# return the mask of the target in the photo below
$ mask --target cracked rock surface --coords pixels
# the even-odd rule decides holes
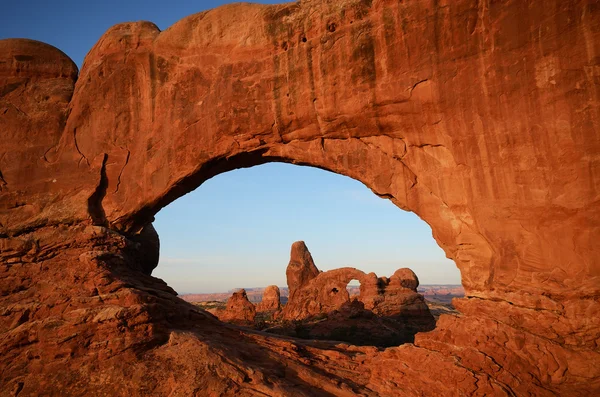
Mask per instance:
[[[304,0],[280,5],[235,4],[189,16],[162,32],[151,22],[122,23],[109,29],[89,52],[80,71],[64,53],[44,43],[22,39],[0,40],[0,351],[0,395],[235,395],[354,396],[486,395],[587,396],[600,394],[600,200],[598,182],[600,143],[600,8],[591,0],[474,1],[392,0]],[[222,324],[212,316],[180,300],[164,282],[150,275],[157,262],[159,243],[150,223],[161,208],[221,172],[276,161],[313,166],[352,177],[402,209],[413,211],[431,226],[435,240],[460,269],[466,297],[453,301],[461,316],[441,316],[434,331],[416,334],[415,343],[384,349],[275,337]]]

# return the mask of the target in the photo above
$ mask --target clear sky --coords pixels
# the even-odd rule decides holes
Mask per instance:
[[[180,293],[203,292],[221,292],[240,287],[258,287],[274,284],[285,286],[285,273],[291,244],[298,239],[305,241],[319,269],[326,270],[344,266],[351,266],[386,277],[401,267],[409,267],[415,271],[423,284],[460,284],[460,275],[454,263],[447,259],[431,235],[430,227],[415,215],[401,210],[388,201],[376,196],[360,182],[322,170],[285,164],[267,164],[248,169],[236,170],[216,177],[206,182],[195,191],[177,200],[157,214],[155,225],[161,239],[161,261],[154,275],[163,279]],[[116,23],[140,20],[150,20],[163,30],[185,16],[224,4],[230,1],[130,0],[87,2],[66,0],[48,1],[15,1],[4,7],[0,16],[0,38],[19,37],[40,40],[60,48],[81,67],[85,55],[108,28]],[[270,5],[281,1],[259,1]]]
[[[388,277],[398,268],[409,267],[415,271],[423,284],[460,284],[460,275],[453,261],[446,259],[444,253],[432,237],[430,227],[414,214],[399,209],[388,200],[379,198],[360,182],[344,176],[318,169],[287,164],[272,163],[245,169],[235,170],[210,179],[193,192],[180,198],[157,214],[155,226],[161,238],[161,261],[154,274],[164,279],[180,293],[193,292],[221,292],[240,287],[258,287],[274,284],[286,287],[285,271],[289,258],[291,243],[304,239],[320,271],[349,266]]]

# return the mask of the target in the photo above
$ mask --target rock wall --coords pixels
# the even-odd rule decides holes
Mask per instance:
[[[42,43],[24,40],[0,40],[0,306],[1,394],[165,394],[212,390],[217,394],[452,395],[592,395],[600,393],[600,304],[600,212],[598,188],[599,141],[600,9],[594,0],[473,1],[409,0],[308,0],[276,6],[237,4],[189,16],[162,32],[150,22],[124,23],[109,29],[87,55],[81,71],[60,51]],[[167,286],[149,275],[156,264],[157,241],[147,230],[158,210],[220,172],[273,161],[315,166],[355,178],[402,209],[413,211],[432,227],[434,238],[460,269],[466,297],[455,302],[461,317],[442,316],[433,332],[417,335],[414,345],[380,351],[285,340],[234,330],[178,299]]]

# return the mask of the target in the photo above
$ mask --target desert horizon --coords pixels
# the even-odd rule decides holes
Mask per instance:
[[[195,302],[213,300],[226,300],[230,295],[243,289],[247,292],[250,302],[261,302],[254,297],[262,298],[262,294],[268,286],[263,287],[240,287],[232,288],[226,291],[220,292],[204,292],[200,291],[194,292],[187,292],[177,293],[185,300],[191,302]],[[426,296],[431,295],[451,295],[459,297],[464,295],[464,289],[461,284],[420,284],[416,290]],[[287,297],[289,291],[287,286],[276,286],[280,289],[282,297]],[[353,285],[346,288],[355,292],[359,287]],[[216,299],[212,299],[213,295]]]
[[[345,342],[360,346],[390,347],[414,342],[416,334],[433,330],[441,315],[458,315],[452,299],[464,297],[464,289],[460,286],[420,286],[417,275],[409,268],[399,268],[389,277],[379,277],[374,273],[366,273],[356,268],[346,267],[324,271],[319,270],[305,242],[296,240],[291,246],[289,263],[285,271],[287,287],[280,288],[275,285],[259,288],[240,289],[231,293],[203,294],[192,294],[180,296],[195,306],[212,314],[222,321],[275,335],[282,335],[309,340],[323,340]]]

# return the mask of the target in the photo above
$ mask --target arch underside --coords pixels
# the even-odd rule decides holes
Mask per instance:
[[[598,87],[600,10],[589,1],[475,2],[463,0],[441,5],[435,1],[342,0],[321,2],[305,1],[275,6],[239,4],[189,16],[163,32],[149,22],[120,24],[108,30],[86,57],[81,73],[63,53],[45,44],[23,40],[0,40],[0,128],[9,133],[0,150],[0,242],[1,312],[2,392],[42,393],[60,385],[66,395],[123,392],[191,395],[200,390],[214,390],[216,394],[384,395],[592,395],[600,390],[599,258],[598,163]],[[416,335],[415,344],[378,351],[370,348],[283,339],[227,326],[180,300],[168,286],[150,275],[154,240],[148,227],[157,211],[219,173],[274,161],[313,166],[352,177],[402,209],[414,212],[431,226],[435,239],[460,270],[467,297],[454,302],[462,315],[441,317],[435,331]]]

